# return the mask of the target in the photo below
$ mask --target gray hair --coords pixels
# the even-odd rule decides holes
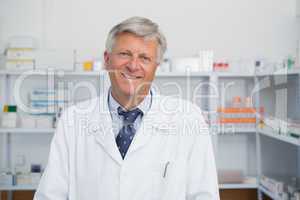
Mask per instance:
[[[157,57],[157,62],[159,63],[163,60],[163,56],[165,52],[167,47],[167,43],[165,37],[161,31],[160,30],[157,24],[153,22],[149,19],[141,17],[134,17],[127,19],[113,27],[109,33],[109,34],[106,41],[106,50],[111,53],[117,36],[121,33],[131,33],[137,36],[147,39],[154,39],[158,42]]]

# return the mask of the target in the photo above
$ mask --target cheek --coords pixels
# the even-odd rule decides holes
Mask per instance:
[[[109,62],[109,69],[113,70],[117,70],[123,68],[126,64],[126,62],[118,61],[114,60],[111,60],[110,64]]]

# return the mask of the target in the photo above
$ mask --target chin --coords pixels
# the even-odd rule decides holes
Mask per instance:
[[[131,86],[133,87],[128,86],[127,88],[120,88],[120,90],[123,94],[124,95],[129,96],[127,97],[131,97],[137,95],[144,95],[146,93],[145,89],[147,88],[140,88],[138,84],[137,86]]]
[[[132,88],[128,87],[124,88],[125,87],[121,87],[120,89],[119,87],[119,92],[120,92],[125,96],[131,97],[132,96],[135,94],[136,88]]]

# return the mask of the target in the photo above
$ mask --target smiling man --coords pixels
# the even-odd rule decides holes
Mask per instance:
[[[105,66],[110,78],[111,86],[108,92],[88,102],[90,106],[85,110],[80,109],[85,102],[76,106],[72,106],[66,110],[59,121],[51,146],[48,163],[35,196],[35,200],[85,200],[89,199],[98,200],[218,200],[219,196],[215,163],[209,131],[199,108],[191,103],[183,100],[160,95],[151,87],[156,71],[166,49],[166,40],[156,24],[149,19],[138,17],[133,17],[122,22],[114,27],[109,33],[104,54]]]
[[[142,37],[132,33],[124,31],[117,34],[113,30],[110,34],[115,34],[116,38],[109,38],[107,42],[107,50],[104,54],[105,64],[110,73],[109,73],[112,86],[112,96],[120,102],[127,110],[139,104],[148,93],[155,74],[156,69],[159,63],[157,59],[161,59],[160,50],[164,52],[166,47],[165,38],[161,35],[157,41],[154,34]],[[144,31],[148,34],[145,29],[140,32]],[[157,48],[161,46],[161,50]]]

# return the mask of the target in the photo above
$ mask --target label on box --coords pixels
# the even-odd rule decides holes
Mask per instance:
[[[13,60],[17,59],[28,60],[33,60],[34,58],[34,53],[33,49],[27,48],[11,48],[7,49],[7,51],[6,56],[7,60]]]
[[[34,68],[34,60],[29,60],[31,59],[26,60],[22,60],[21,59],[17,60],[7,60],[6,63],[6,69],[9,70],[29,70]]]

